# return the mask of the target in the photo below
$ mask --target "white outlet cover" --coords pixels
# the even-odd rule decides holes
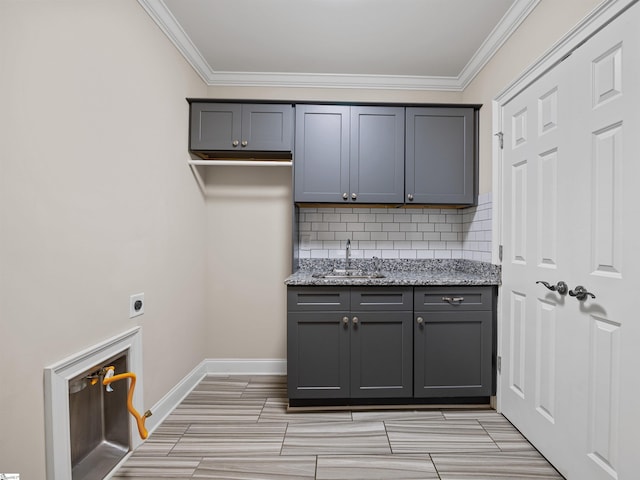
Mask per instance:
[[[130,308],[129,312],[130,316],[129,318],[133,318],[140,315],[144,314],[144,305],[145,307],[144,298],[144,293],[139,293],[130,296]],[[136,301],[140,301],[142,304],[140,308],[136,309]]]

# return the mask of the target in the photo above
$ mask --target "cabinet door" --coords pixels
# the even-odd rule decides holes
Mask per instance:
[[[351,202],[355,201],[359,203],[404,203],[404,149],[405,145],[404,126],[404,107],[374,107],[364,106],[362,107],[351,107],[351,124],[349,194]]]
[[[191,103],[190,134],[190,150],[240,150],[242,108],[240,104],[224,103],[203,103]]]
[[[256,151],[277,151],[290,152],[292,148],[293,126],[293,105],[253,104],[244,104],[242,114],[242,133],[240,147],[245,150]]]
[[[416,318],[414,325],[414,397],[457,397],[488,396],[492,395],[492,311],[461,311],[439,312],[418,311],[413,314]]]
[[[299,202],[349,202],[349,154],[350,106],[314,105],[298,105],[296,110],[295,154],[294,169],[294,201]]]
[[[406,173],[405,188],[408,204],[472,204],[476,202],[475,176],[476,162],[474,112],[473,108],[406,108]]]
[[[412,312],[380,311],[364,311],[360,312],[352,312],[351,325],[351,385],[350,392],[352,398],[380,398],[403,397],[408,398],[412,396],[413,347],[412,342]]]
[[[287,343],[287,366],[288,396],[292,399],[304,399],[349,398],[349,324],[344,322],[344,318],[349,319],[347,312],[325,311],[327,312],[288,312]]]

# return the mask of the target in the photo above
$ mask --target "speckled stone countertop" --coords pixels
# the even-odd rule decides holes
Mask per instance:
[[[333,268],[345,268],[345,262],[341,259],[301,259],[299,263],[299,269],[285,280],[285,284],[291,286],[303,286],[307,285],[324,286],[340,285],[377,286],[394,285],[398,286],[455,285],[501,285],[501,266],[489,263],[470,260],[456,259],[395,260],[389,259],[382,260],[374,259],[352,259],[349,267],[368,273],[380,272],[385,278],[321,278],[316,275],[330,273]]]

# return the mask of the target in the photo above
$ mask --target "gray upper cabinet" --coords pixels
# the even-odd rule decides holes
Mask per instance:
[[[294,193],[296,202],[344,202],[342,195],[349,190],[349,157],[350,107],[346,106],[320,105],[297,105],[296,111],[295,149],[294,168]]]
[[[364,203],[402,203],[404,196],[404,107],[310,105],[298,105],[296,113],[295,157],[295,202]]]
[[[273,152],[291,152],[292,148],[294,112],[292,104],[247,104],[225,103],[191,102],[190,151],[205,151],[254,152],[258,151]]]
[[[476,202],[476,185],[475,112],[473,108],[443,108],[423,107],[406,109],[406,155],[405,188],[407,204],[428,204],[471,205]]]

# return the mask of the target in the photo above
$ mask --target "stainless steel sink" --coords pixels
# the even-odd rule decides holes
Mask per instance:
[[[315,273],[311,275],[315,278],[336,279],[368,279],[385,278],[385,275],[379,272],[368,272],[360,270],[355,270],[335,269],[330,272],[325,272]]]

